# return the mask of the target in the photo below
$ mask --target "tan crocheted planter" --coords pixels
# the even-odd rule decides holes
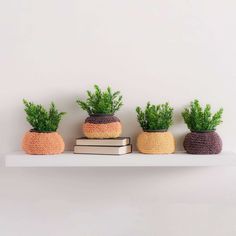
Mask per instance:
[[[185,137],[184,144],[183,144],[185,149],[187,153],[192,154],[217,154],[221,152],[222,150],[222,141],[220,137],[215,131],[210,131],[212,132],[194,132],[188,133]]]
[[[122,131],[122,128],[120,120],[116,117],[112,115],[100,114],[98,115],[92,115],[86,119],[84,124],[83,125],[83,131],[84,135],[88,138],[98,138],[102,139],[105,138],[116,138],[120,136]]]
[[[42,155],[59,154],[63,152],[65,147],[65,146],[64,142],[62,138],[57,132],[52,132],[44,133],[39,132],[29,131],[24,135],[22,143],[22,147],[24,151],[28,154],[35,155]]]
[[[170,132],[147,132],[143,131],[145,132],[140,133],[137,138],[137,147],[139,152],[146,154],[170,154],[175,152],[175,140],[173,136]]]

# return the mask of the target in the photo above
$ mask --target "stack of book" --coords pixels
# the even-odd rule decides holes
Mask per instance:
[[[74,153],[77,154],[91,154],[112,155],[121,155],[125,154],[133,152],[132,151],[132,146],[130,142],[130,138],[126,137],[122,137],[113,139],[90,139],[83,137],[81,138],[76,139],[76,144],[74,147]]]

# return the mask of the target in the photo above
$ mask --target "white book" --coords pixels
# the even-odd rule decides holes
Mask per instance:
[[[87,146],[125,146],[130,144],[130,138],[126,137],[122,137],[111,139],[90,139],[83,137],[81,138],[76,139],[76,145]]]
[[[132,151],[132,145],[125,145],[127,146],[122,146],[118,147],[110,146],[74,146],[74,153],[77,154],[92,154],[109,155],[121,155],[129,153],[133,152]]]

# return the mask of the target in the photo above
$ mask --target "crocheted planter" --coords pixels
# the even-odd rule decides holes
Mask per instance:
[[[122,128],[121,123],[119,119],[113,115],[101,114],[97,114],[99,115],[92,115],[86,119],[84,124],[83,125],[83,131],[84,135],[88,138],[102,138],[100,139],[107,138],[116,138],[120,136],[122,131]]]
[[[63,140],[61,136],[56,132],[51,132],[45,133],[30,131],[24,135],[22,143],[22,147],[24,151],[28,154],[37,155],[42,155],[59,154],[63,152],[64,150],[65,145]]]
[[[169,132],[163,131],[165,132],[156,132],[158,131],[151,132],[147,132],[143,131],[145,132],[140,133],[137,138],[137,147],[139,152],[146,154],[167,154],[174,153],[175,151],[175,140],[172,134]]]
[[[190,154],[217,154],[221,152],[222,150],[222,141],[220,137],[215,131],[210,131],[212,132],[192,132],[187,134],[184,141],[184,149]]]

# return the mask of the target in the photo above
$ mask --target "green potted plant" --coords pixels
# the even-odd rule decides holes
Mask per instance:
[[[25,106],[25,111],[27,116],[26,118],[32,127],[30,131],[26,132],[23,138],[22,145],[23,150],[28,154],[36,155],[40,155],[58,154],[63,152],[65,145],[63,140],[61,136],[56,131],[63,115],[65,115],[65,112],[58,112],[58,111],[54,103],[51,103],[50,107],[48,112],[42,105],[35,104],[24,99],[23,102]]]
[[[173,109],[168,103],[157,105],[151,105],[149,101],[143,111],[140,107],[136,108],[137,115],[137,119],[141,126],[143,130],[137,137],[137,147],[139,152],[149,154],[169,154],[175,152],[175,140],[171,132],[167,132],[169,128],[172,124]]]
[[[120,136],[122,131],[121,121],[114,115],[121,107],[123,105],[122,101],[122,97],[119,91],[113,92],[109,86],[105,91],[102,91],[98,85],[94,85],[95,92],[87,91],[87,98],[85,102],[79,99],[77,101],[78,105],[84,110],[88,112],[89,117],[87,117],[83,126],[83,131],[84,135],[88,138],[99,138],[101,139],[106,138],[116,138]]]
[[[219,154],[222,150],[222,141],[219,135],[215,131],[217,126],[222,123],[222,118],[223,110],[222,108],[213,115],[211,111],[211,107],[208,103],[204,109],[201,105],[197,99],[190,103],[190,107],[185,109],[182,114],[184,120],[191,132],[186,135],[184,141],[184,147],[187,153],[194,154]]]

